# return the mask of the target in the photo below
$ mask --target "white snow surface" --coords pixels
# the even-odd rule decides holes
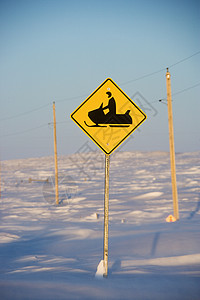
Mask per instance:
[[[59,194],[60,204],[56,206],[54,194],[54,157],[34,158],[1,162],[0,259],[0,299],[4,300],[51,299],[55,300],[64,299],[145,299],[177,299],[200,300],[200,153],[176,153],[176,165],[180,220],[173,223],[166,223],[166,217],[173,212],[169,152],[116,152],[111,156],[110,169],[109,230],[109,254],[108,277],[98,281],[95,276],[99,262],[103,259],[104,190],[104,154],[99,152],[81,153],[59,157]],[[99,275],[103,271],[99,266]]]

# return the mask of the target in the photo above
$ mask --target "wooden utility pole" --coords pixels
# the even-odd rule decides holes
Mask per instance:
[[[0,199],[1,197],[1,159],[0,161]]]
[[[55,102],[53,102],[53,111],[54,127],[54,153],[55,169],[55,194],[56,202],[57,206],[59,203],[59,199],[58,184],[58,171],[57,154],[57,146],[56,129],[56,121],[55,106]]]
[[[172,107],[171,88],[171,77],[170,73],[167,67],[166,77],[167,93],[168,113],[169,134],[169,135],[170,155],[171,169],[171,173],[172,191],[173,199],[174,217],[177,219],[175,220],[179,220],[178,198],[177,192],[176,175],[175,156],[174,138],[173,121]]]
[[[109,213],[109,171],[110,161],[110,157],[109,155],[105,155],[105,189],[104,208],[104,267],[105,273],[103,274],[106,278],[108,274],[108,231]]]

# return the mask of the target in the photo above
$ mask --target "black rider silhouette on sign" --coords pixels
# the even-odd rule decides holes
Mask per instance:
[[[112,92],[105,92],[108,96],[109,101],[107,106],[103,107],[103,103],[101,104],[99,108],[96,109],[89,112],[88,111],[88,116],[90,119],[94,124],[93,125],[89,125],[84,121],[87,126],[90,127],[108,127],[105,125],[101,125],[103,124],[107,124],[111,127],[129,127],[132,123],[132,119],[130,115],[130,110],[127,110],[125,114],[117,114],[116,111],[116,102],[114,98],[111,93]],[[108,110],[107,114],[103,111]]]

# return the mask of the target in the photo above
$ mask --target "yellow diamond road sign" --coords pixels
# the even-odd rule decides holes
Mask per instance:
[[[71,114],[71,117],[76,124],[98,145],[105,154],[109,155],[146,119],[146,115],[119,87],[112,79],[108,78]]]

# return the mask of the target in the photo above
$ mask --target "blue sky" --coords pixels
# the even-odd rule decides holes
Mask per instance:
[[[199,116],[200,106],[199,102],[200,82],[199,70],[200,66],[200,6],[199,1],[149,1],[109,0],[105,1],[77,0],[70,1],[54,0],[22,0],[0,0],[0,36],[1,40],[0,55],[0,127],[0,155],[1,159],[10,159],[53,155],[53,126],[48,123],[53,123],[52,102],[56,102],[58,154],[63,155],[77,152],[88,141],[92,150],[97,150],[97,146],[70,120],[70,115],[76,107],[86,99],[106,78],[111,77],[130,98],[136,94],[134,101],[143,106],[148,118],[126,143],[123,150],[134,151],[169,151],[167,105],[157,100],[166,98],[166,83],[165,79],[166,67],[170,67],[172,88],[175,146],[176,152],[195,151],[200,150],[200,138],[199,133],[200,125]]]

